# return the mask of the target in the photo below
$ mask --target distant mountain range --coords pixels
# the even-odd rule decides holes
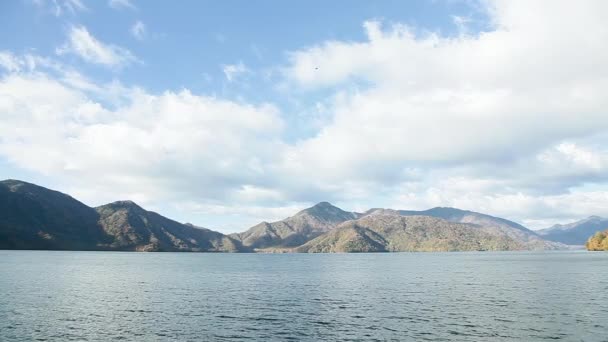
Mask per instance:
[[[537,231],[544,239],[571,245],[585,245],[588,239],[597,232],[608,229],[608,219],[597,216],[590,216],[588,218],[568,224],[558,224],[548,228]]]
[[[542,250],[568,248],[560,242],[549,241],[546,234],[542,236],[512,221],[479,213],[452,208],[435,208],[423,211],[372,209],[362,213],[344,211],[325,201],[283,220],[271,223],[263,222],[241,233],[227,235],[207,229],[177,222],[145,209],[130,201],[120,201],[92,208],[65,194],[22,181],[6,180],[0,182],[0,249],[104,250],[135,251],[251,252],[381,252],[404,251],[475,251],[498,250]],[[585,240],[593,233],[585,235]]]
[[[499,250],[517,250],[530,249],[528,246],[505,235],[495,235],[483,227],[473,227],[467,224],[455,223],[428,216],[406,216],[382,213],[374,213],[355,220],[348,221],[339,225],[334,229],[295,249],[300,252],[383,252],[428,251],[476,251]],[[548,243],[547,248],[553,248]]]
[[[291,217],[272,223],[263,222],[242,233],[230,235],[245,246],[256,251],[277,252],[355,252],[378,251],[464,251],[487,250],[540,250],[565,248],[564,245],[544,240],[534,232],[514,222],[483,214],[452,208],[435,208],[425,211],[412,211],[385,209],[371,209],[363,213],[345,211],[326,202],[322,202],[312,207],[304,210]]]

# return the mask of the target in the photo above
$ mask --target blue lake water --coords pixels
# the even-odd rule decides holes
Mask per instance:
[[[579,251],[551,252],[342,254],[225,254],[10,251],[0,251],[0,341],[68,340],[87,341],[125,340],[130,341],[239,341],[243,340],[354,341],[416,340],[441,341],[531,341],[553,340],[576,341],[608,341],[608,253]]]

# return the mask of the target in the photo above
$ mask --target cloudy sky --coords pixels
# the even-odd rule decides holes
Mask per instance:
[[[608,1],[343,1],[187,1],[173,2],[122,0],[88,2],[84,0],[26,0],[0,2],[0,178],[19,178],[68,193],[92,206],[126,198],[173,218],[225,232],[240,231],[260,221],[280,219],[319,201],[329,201],[345,209],[362,211],[372,207],[425,209],[436,206],[452,206],[510,218],[534,229],[608,212]]]

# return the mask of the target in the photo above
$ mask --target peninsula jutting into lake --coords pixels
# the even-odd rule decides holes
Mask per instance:
[[[558,227],[536,232],[509,220],[455,208],[435,208],[423,211],[400,210],[373,208],[361,213],[345,211],[326,202],[321,202],[281,221],[260,223],[240,233],[225,234],[190,224],[180,223],[144,209],[131,201],[119,201],[92,208],[65,194],[23,181],[7,180],[0,182],[0,249],[39,249],[62,250],[227,252],[306,252],[310,253],[359,252],[460,251],[489,251],[556,250],[569,248],[562,241],[583,246],[588,236],[580,235],[580,230],[589,231],[589,222],[595,223],[594,227],[600,227],[597,223],[602,218],[594,217],[565,229]],[[551,233],[560,228],[560,235]]]

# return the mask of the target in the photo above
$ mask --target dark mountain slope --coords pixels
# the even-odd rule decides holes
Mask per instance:
[[[119,201],[95,208],[100,216],[100,224],[106,233],[114,237],[113,243],[108,247],[112,249],[146,251],[200,251],[219,252],[223,251],[234,252],[239,250],[239,244],[221,233],[176,222],[151,211],[147,211],[131,201]]]
[[[0,182],[0,248],[7,249],[99,249],[99,244],[106,244],[112,241],[112,237],[108,236],[97,223],[98,215],[95,210],[67,195],[32,184],[16,180],[6,180]]]
[[[169,251],[206,251],[213,252],[226,251],[230,252],[242,250],[241,244],[220,233],[186,224],[182,224],[164,217],[156,213],[147,211],[130,201],[116,202],[96,208],[91,208],[65,194],[32,184],[15,180],[0,181],[0,249],[98,250]]]
[[[271,223],[263,222],[242,233],[227,236],[218,232],[177,222],[145,209],[130,201],[119,201],[95,208],[91,208],[67,195],[22,181],[7,180],[0,182],[0,248],[7,249],[119,250],[126,251],[187,251],[210,252],[264,251],[343,252],[384,251],[511,250],[535,250],[563,248],[561,244],[543,240],[539,235],[512,221],[474,212],[450,208],[435,208],[424,211],[410,211],[383,209],[372,209],[363,214],[344,211],[324,201],[281,221]]]

